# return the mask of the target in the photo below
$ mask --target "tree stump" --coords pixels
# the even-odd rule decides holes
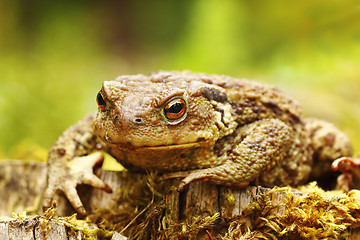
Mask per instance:
[[[85,186],[78,188],[82,200],[89,215],[87,221],[75,219],[74,211],[64,196],[60,195],[56,198],[57,203],[56,214],[42,213],[41,208],[41,197],[46,185],[46,163],[41,163],[14,161],[5,161],[0,163],[0,217],[0,239],[81,239],[85,238],[98,239],[124,239],[128,236],[139,239],[148,239],[152,237],[158,239],[217,239],[222,236],[226,239],[235,239],[241,236],[245,237],[258,236],[281,238],[288,235],[281,235],[278,228],[282,227],[280,220],[272,221],[277,217],[288,214],[291,203],[301,199],[301,204],[307,204],[305,196],[309,197],[309,202],[313,202],[313,198],[319,197],[316,201],[321,203],[321,199],[325,199],[323,205],[316,205],[315,210],[336,208],[341,202],[354,201],[349,212],[345,212],[344,219],[348,215],[343,228],[333,228],[338,237],[352,235],[347,239],[359,239],[358,228],[360,224],[360,206],[355,204],[358,197],[356,191],[352,195],[334,198],[321,196],[322,192],[309,193],[288,189],[270,189],[254,186],[250,186],[244,189],[233,189],[204,182],[193,182],[182,192],[176,192],[179,180],[160,181],[156,174],[144,174],[124,172],[100,171],[98,175],[114,190],[111,194]],[[302,222],[299,227],[308,227],[306,222]],[[249,232],[240,232],[247,228],[252,230]],[[11,218],[3,218],[10,215],[17,213]],[[25,210],[29,215],[20,214]],[[320,230],[325,226],[319,226],[316,231]],[[322,234],[328,234],[326,228]],[[76,225],[86,223],[86,225]]]

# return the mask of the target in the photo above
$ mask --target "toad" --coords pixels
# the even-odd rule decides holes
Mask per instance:
[[[298,103],[277,89],[258,82],[224,76],[200,74],[186,71],[180,72],[162,71],[148,75],[131,75],[121,76],[111,81],[105,81],[97,96],[98,112],[86,117],[65,131],[50,149],[48,161],[48,186],[44,194],[44,206],[48,207],[57,191],[63,191],[75,209],[82,215],[87,215],[76,189],[77,184],[86,184],[111,192],[109,186],[93,174],[93,167],[102,163],[104,158],[100,150],[109,153],[130,171],[148,171],[155,170],[166,178],[183,178],[177,190],[182,191],[189,183],[198,180],[205,180],[217,184],[243,188],[252,182],[268,187],[289,185],[294,186],[304,183],[310,177],[316,177],[325,171],[330,171],[332,161],[342,157],[352,157],[352,147],[347,136],[330,123],[316,119],[303,117]]]

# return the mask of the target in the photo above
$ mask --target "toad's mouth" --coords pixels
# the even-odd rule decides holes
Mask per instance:
[[[187,143],[179,144],[165,145],[149,146],[143,145],[145,146],[133,146],[130,144],[129,143],[121,146],[117,145],[117,148],[127,151],[163,151],[177,149],[182,149],[193,148],[202,147],[200,146],[204,145],[205,141],[200,141],[202,142]]]

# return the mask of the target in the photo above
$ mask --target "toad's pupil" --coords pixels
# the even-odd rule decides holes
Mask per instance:
[[[99,92],[97,96],[97,102],[99,106],[105,106],[106,104],[106,103],[101,93]]]
[[[165,117],[170,120],[175,120],[179,119],[184,116],[185,116],[186,109],[186,105],[184,100],[182,99],[175,99],[170,102],[164,107],[163,112]]]
[[[172,104],[170,108],[169,108],[166,110],[170,113],[177,113],[181,112],[184,107],[184,104],[179,102],[175,102],[177,103]]]

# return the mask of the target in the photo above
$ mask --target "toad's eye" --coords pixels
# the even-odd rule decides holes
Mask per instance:
[[[176,120],[180,119],[185,116],[187,108],[185,100],[181,98],[177,98],[177,99],[170,100],[165,106],[163,109],[164,116],[169,120]]]
[[[98,91],[100,92],[97,95],[97,103],[101,111],[105,111],[106,109],[106,102],[104,97],[102,91]]]

